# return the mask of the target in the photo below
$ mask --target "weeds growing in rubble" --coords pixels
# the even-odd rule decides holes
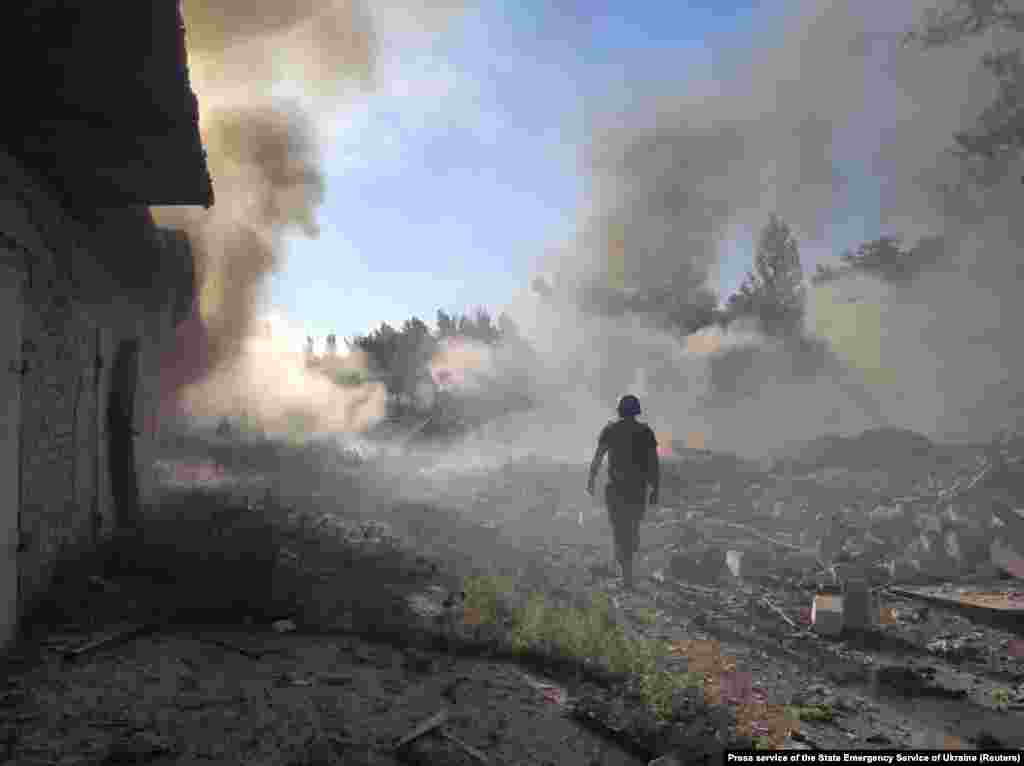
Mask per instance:
[[[491,576],[474,576],[463,580],[463,591],[465,595],[465,608],[473,610],[482,624],[491,624],[498,622],[501,602],[502,597],[512,592],[514,588],[512,579],[507,577]]]
[[[701,688],[704,676],[694,673],[671,673],[664,670],[664,662],[670,649],[662,641],[629,639],[612,617],[610,600],[606,594],[595,594],[586,608],[552,603],[541,593],[532,593],[522,607],[512,612],[512,643],[516,649],[522,651],[539,649],[580,660],[601,663],[613,672],[632,675],[635,679],[639,695],[658,717],[667,720],[671,717],[680,692],[688,688]],[[465,580],[466,604],[480,620],[493,620],[497,618],[502,597],[514,589],[510,580],[492,577],[476,577]]]
[[[602,594],[595,596],[587,608],[551,604],[543,594],[533,593],[527,599],[525,605],[513,614],[513,646],[519,649],[538,648],[580,659],[602,661],[614,672],[626,673],[633,672],[639,662],[634,648],[611,617],[607,597]]]
[[[657,616],[656,609],[644,607],[637,610],[635,614],[641,623],[647,626],[652,626],[656,624]]]
[[[675,673],[664,670],[663,660],[669,649],[662,641],[646,641],[640,648],[640,667],[637,672],[641,697],[659,719],[670,720],[677,708],[680,694],[690,688],[702,689],[704,682],[704,674],[692,673]]]
[[[792,712],[798,720],[805,721],[830,722],[834,721],[834,710],[830,704],[817,704],[819,705],[797,706],[793,707]]]
[[[1010,701],[1010,693],[1008,689],[1002,688],[997,688],[990,692],[994,706],[998,709],[1003,710],[1007,709]]]

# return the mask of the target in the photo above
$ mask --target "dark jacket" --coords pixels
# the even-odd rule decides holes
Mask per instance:
[[[624,418],[610,423],[603,428],[599,437],[599,446],[607,447],[609,459],[608,473],[610,482],[617,485],[642,487],[646,484],[657,485],[658,473],[657,440],[654,433],[648,425],[631,418]]]

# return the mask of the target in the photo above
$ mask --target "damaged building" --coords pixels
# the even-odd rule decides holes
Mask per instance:
[[[140,508],[134,461],[143,455],[152,436],[144,427],[158,407],[160,354],[180,318],[191,310],[195,292],[194,260],[185,235],[155,226],[149,205],[212,206],[213,192],[198,126],[198,105],[188,81],[184,26],[177,0],[126,5],[44,1],[12,4],[1,12],[0,28],[10,38],[40,40],[36,46],[6,45],[8,73],[5,116],[0,131],[0,481],[0,584],[0,643],[10,643],[21,621],[50,583],[60,561],[72,560],[132,521]]]

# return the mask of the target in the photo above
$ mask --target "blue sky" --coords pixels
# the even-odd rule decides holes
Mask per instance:
[[[784,8],[775,1],[754,9],[746,0],[656,1],[629,4],[610,0],[529,0],[517,3],[490,3],[460,16],[436,40],[384,40],[378,90],[339,114],[324,148],[328,193],[319,214],[321,234],[318,240],[288,239],[285,266],[269,283],[269,303],[321,343],[328,331],[346,337],[416,315],[432,323],[437,309],[461,312],[482,304],[497,310],[528,284],[538,260],[550,247],[571,238],[585,197],[586,175],[581,165],[589,118],[611,113],[641,96],[684,88],[688,78],[706,75],[717,59],[734,58],[756,43],[767,16]],[[729,242],[720,275],[723,292],[733,288],[751,263],[750,241]],[[850,243],[871,223],[854,219],[833,236]],[[854,195],[865,199],[870,189],[854,182]]]

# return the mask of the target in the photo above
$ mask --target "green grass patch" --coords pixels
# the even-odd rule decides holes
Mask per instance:
[[[644,663],[642,656],[623,633],[610,614],[610,603],[604,594],[597,594],[586,608],[552,604],[542,594],[534,593],[528,597],[524,606],[513,613],[513,645],[522,649],[540,649],[577,658],[603,661],[613,672],[628,673],[636,672]]]
[[[999,688],[991,690],[990,695],[995,706],[1000,709],[1004,709],[1008,707],[1011,695],[1009,690],[1004,688]]]
[[[463,590],[466,595],[465,602],[466,607],[475,610],[484,624],[492,624],[498,621],[501,607],[502,597],[506,596],[514,591],[514,583],[512,578],[493,576],[474,576],[463,580]]]
[[[554,604],[542,594],[536,592],[529,595],[521,607],[512,611],[511,634],[513,647],[521,651],[537,650],[601,664],[612,672],[631,675],[635,678],[639,694],[659,718],[670,719],[679,691],[689,688],[702,688],[704,679],[702,674],[668,672],[664,666],[670,649],[665,642],[654,640],[630,640],[612,617],[610,598],[604,593],[595,594],[585,607]],[[467,607],[474,609],[481,620],[492,620],[496,618],[502,596],[512,592],[514,585],[509,579],[492,577],[473,577],[463,582]],[[652,621],[654,612],[647,610]]]
[[[647,626],[652,626],[656,624],[657,616],[657,611],[652,608],[643,608],[636,610],[636,616],[641,623]]]
[[[678,697],[681,692],[689,688],[702,689],[704,684],[704,675],[697,673],[680,673],[668,672],[655,663],[651,663],[639,673],[639,686],[641,697],[659,719],[670,720],[676,708]]]
[[[813,705],[799,705],[790,707],[788,712],[794,717],[802,721],[831,722],[835,719],[834,710],[830,704],[817,704]]]

